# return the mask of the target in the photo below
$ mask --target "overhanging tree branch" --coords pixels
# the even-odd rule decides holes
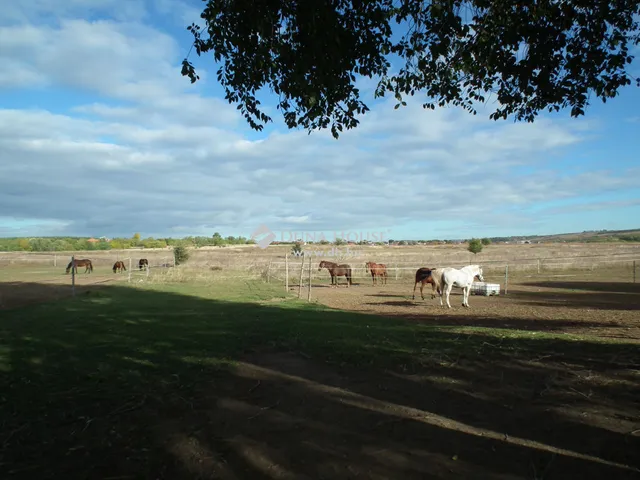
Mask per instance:
[[[569,108],[573,117],[584,115],[591,93],[605,102],[619,93],[620,88],[631,84],[633,78],[627,70],[634,59],[630,49],[640,44],[640,0],[434,0],[428,1],[406,0],[209,0],[201,15],[206,25],[204,30],[194,24],[187,28],[194,36],[193,48],[199,56],[211,52],[215,61],[222,64],[216,75],[230,103],[235,104],[253,129],[260,130],[273,119],[262,112],[256,92],[266,85],[279,97],[277,105],[289,129],[302,127],[310,131],[329,128],[336,139],[342,130],[356,127],[359,122],[356,117],[369,111],[355,86],[356,75],[378,79],[375,98],[392,93],[398,101],[396,108],[407,103],[402,98],[422,93],[427,97],[423,107],[456,105],[476,114],[475,103],[483,101],[488,92],[494,92],[500,106],[490,114],[490,118],[533,122],[539,112]],[[195,83],[199,78],[188,57],[183,61],[182,74]],[[395,75],[389,75],[392,56],[404,63]]]

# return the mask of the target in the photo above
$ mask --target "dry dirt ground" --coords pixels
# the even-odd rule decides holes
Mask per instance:
[[[507,295],[502,288],[499,296],[488,296],[470,295],[470,309],[462,307],[462,290],[453,288],[450,298],[451,309],[441,307],[439,297],[431,298],[431,285],[424,285],[424,301],[417,286],[413,300],[413,285],[394,282],[386,285],[373,286],[368,282],[362,282],[347,288],[343,278],[340,286],[334,287],[326,285],[312,285],[312,299],[333,308],[396,317],[405,317],[441,325],[445,324],[505,328],[511,328],[595,335],[605,337],[640,340],[640,285],[627,282],[611,282],[590,280],[530,278],[511,283]],[[306,288],[303,288],[303,298],[306,298]],[[297,292],[297,286],[290,289]]]

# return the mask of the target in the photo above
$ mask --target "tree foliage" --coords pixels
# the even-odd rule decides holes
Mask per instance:
[[[186,262],[189,259],[190,255],[185,245],[176,245],[173,249],[174,255],[175,265],[179,265]]]
[[[211,52],[216,63],[221,63],[216,76],[226,91],[226,99],[240,110],[253,129],[260,130],[273,119],[261,110],[257,92],[266,86],[279,97],[277,106],[289,128],[303,127],[309,131],[330,128],[335,139],[343,129],[354,128],[359,123],[356,116],[370,110],[361,99],[355,75],[378,79],[376,98],[391,92],[397,100],[396,108],[407,103],[403,98],[421,92],[426,93],[424,108],[449,105],[459,106],[475,114],[475,104],[486,100],[490,93],[500,102],[489,117],[496,120],[514,116],[516,120],[533,122],[540,111],[569,108],[573,117],[583,115],[592,94],[604,101],[617,95],[620,88],[630,84],[633,78],[627,70],[634,57],[630,53],[634,45],[639,45],[639,0],[433,0],[422,2],[411,0],[208,0],[201,15],[205,27],[193,24],[187,28],[194,36],[193,47],[198,55]],[[187,56],[183,62],[182,73],[194,83],[200,78]],[[391,68],[391,59],[398,62]]]
[[[291,252],[293,255],[297,255],[299,254],[303,251],[302,246],[302,245],[300,242],[296,242],[292,245]]]
[[[474,238],[469,241],[467,250],[472,253],[475,254],[480,253],[483,249],[483,244],[481,240],[476,238]]]
[[[491,244],[491,240],[490,239],[485,237],[486,238],[482,238],[481,241],[482,245],[487,246]]]

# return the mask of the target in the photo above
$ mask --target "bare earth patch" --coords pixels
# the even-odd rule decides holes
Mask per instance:
[[[542,330],[580,334],[584,333],[613,338],[640,340],[640,284],[568,281],[545,281],[531,280],[509,286],[509,294],[489,297],[470,295],[470,309],[461,306],[462,294],[460,289],[454,289],[450,297],[451,309],[441,307],[439,298],[431,299],[431,285],[424,289],[425,300],[421,299],[419,292],[416,288],[416,299],[412,301],[412,285],[392,284],[373,286],[364,282],[347,288],[342,285],[336,288],[324,285],[312,287],[312,298],[318,302],[333,308],[396,317],[404,317],[437,324],[451,324],[488,327]]]

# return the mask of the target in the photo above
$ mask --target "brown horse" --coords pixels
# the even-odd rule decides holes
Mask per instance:
[[[145,266],[148,268],[148,260],[144,258],[143,258],[139,260],[139,270],[142,270],[144,265]]]
[[[126,266],[125,268],[124,262],[120,261],[116,261],[113,266],[113,272],[115,273],[118,271],[123,272],[121,271],[126,271]]]
[[[77,274],[77,267],[80,266],[85,266],[85,272],[83,273],[87,273],[87,272],[91,273],[93,270],[92,262],[88,259],[75,259],[74,261],[70,262],[69,263],[66,268],[66,273],[67,275],[70,271],[72,267],[72,263],[74,263],[73,268],[75,273]]]
[[[387,284],[387,269],[385,264],[377,264],[373,262],[368,262],[365,264],[367,273],[371,273],[373,285],[377,285],[377,278],[378,276],[382,277],[383,284]]]
[[[441,292],[439,282],[434,278],[433,273],[433,269],[425,267],[421,267],[416,271],[415,278],[415,282],[413,292],[413,299],[415,299],[415,290],[418,283],[420,283],[420,291],[422,299],[424,300],[423,289],[425,284],[429,283],[432,284],[432,294],[431,299],[435,298],[435,293],[433,292],[437,289],[439,295]]]
[[[322,268],[327,268],[331,276],[331,285],[338,285],[337,277],[341,276],[345,276],[347,280],[347,287],[352,284],[352,273],[351,266],[347,264],[343,264],[339,265],[333,262],[325,261],[324,260],[320,262],[318,271],[322,271]]]

